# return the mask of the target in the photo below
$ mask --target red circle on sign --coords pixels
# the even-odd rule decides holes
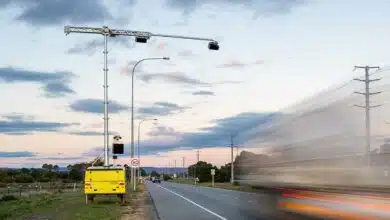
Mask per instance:
[[[139,163],[137,159],[133,159],[132,161],[131,159],[131,165],[136,166],[139,164]]]

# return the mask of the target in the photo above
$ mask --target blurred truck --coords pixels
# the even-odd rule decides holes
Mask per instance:
[[[372,136],[369,143],[365,135],[364,114],[356,108],[352,108],[342,102],[326,103],[321,107],[306,104],[306,109],[295,109],[285,113],[285,114],[259,126],[241,137],[248,152],[237,157],[235,164],[237,182],[241,184],[246,184],[256,188],[267,197],[266,205],[275,215],[285,219],[292,219],[295,215],[299,219],[307,218],[330,219],[390,219],[390,162],[389,149],[385,150],[386,144],[378,148],[378,143],[383,142],[386,132],[383,127],[372,127]],[[346,99],[345,103],[353,103]],[[371,148],[367,147],[371,141]],[[383,124],[383,119],[379,122]]]

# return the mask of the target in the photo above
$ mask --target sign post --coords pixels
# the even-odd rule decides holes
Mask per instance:
[[[214,179],[215,173],[215,169],[211,169],[212,181],[212,187],[214,187]]]
[[[136,191],[136,185],[137,183],[135,171],[136,171],[138,166],[139,166],[139,160],[136,158],[131,158],[131,168],[133,185],[133,191]]]

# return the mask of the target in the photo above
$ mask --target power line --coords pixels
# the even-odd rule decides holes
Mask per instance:
[[[376,66],[355,66],[354,70],[355,69],[364,69],[365,71],[365,78],[363,79],[355,78],[354,80],[362,82],[366,83],[365,84],[365,92],[355,92],[356,94],[360,94],[365,96],[365,104],[364,106],[360,105],[355,105],[355,106],[366,109],[365,110],[365,114],[366,136],[366,154],[368,166],[370,166],[371,162],[370,163],[370,158],[371,130],[370,112],[371,108],[373,108],[381,106],[382,105],[370,105],[370,98],[372,95],[376,95],[382,93],[380,92],[370,92],[370,83],[373,82],[381,80],[380,78],[374,79],[370,79],[370,73],[369,73],[371,69],[380,69],[380,67]]]

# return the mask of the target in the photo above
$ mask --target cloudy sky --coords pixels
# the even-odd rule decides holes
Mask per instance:
[[[2,50],[0,57],[0,167],[36,167],[45,162],[57,163],[61,165],[88,160],[101,154],[103,143],[103,37],[99,35],[64,34],[64,25],[99,27],[106,25],[114,29],[146,31],[154,33],[212,38],[220,42],[220,51],[207,50],[207,42],[164,38],[151,38],[147,44],[137,44],[132,37],[119,36],[108,40],[108,47],[110,133],[121,135],[126,145],[126,157],[121,157],[121,163],[128,163],[130,128],[131,69],[135,62],[144,58],[170,57],[170,60],[152,60],[144,62],[136,68],[135,101],[136,125],[143,119],[157,118],[159,122],[145,121],[141,127],[141,146],[142,162],[144,166],[167,166],[177,160],[179,166],[184,156],[187,164],[196,161],[196,151],[200,149],[200,159],[220,165],[229,161],[229,133],[244,132],[270,119],[282,109],[335,84],[349,80],[357,73],[351,71],[354,65],[385,65],[388,52],[390,35],[388,10],[390,2],[386,0],[358,0],[354,1],[310,0],[147,0],[1,0],[0,5],[0,25],[4,28],[1,36]]]

